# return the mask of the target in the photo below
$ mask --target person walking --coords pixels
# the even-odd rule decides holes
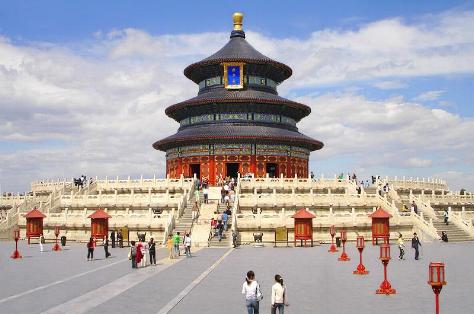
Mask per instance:
[[[91,237],[88,243],[87,244],[88,253],[87,258],[88,262],[89,260],[91,261],[93,260],[94,246],[94,241],[92,237]]]
[[[170,234],[169,236],[168,234],[167,247],[169,251],[169,258],[172,259],[174,258],[174,241],[172,235]]]
[[[119,230],[118,233],[117,238],[119,243],[119,247],[122,248],[123,248],[123,235],[121,230]]]
[[[191,257],[191,238],[189,234],[190,233],[187,233],[184,238],[184,242],[185,250],[186,257]]]
[[[253,271],[248,271],[242,289],[242,293],[245,297],[247,312],[249,314],[259,314],[259,303],[263,298],[258,282],[255,279],[255,275]]]
[[[200,201],[200,193],[199,189],[197,189],[194,191],[195,201],[199,203]]]
[[[209,189],[207,185],[206,184],[203,188],[203,193],[204,203],[207,204],[208,204],[208,201]]]
[[[403,240],[402,235],[400,232],[399,235],[397,242],[400,253],[399,256],[399,260],[404,260],[404,249],[405,245]]]
[[[112,246],[110,247],[115,248],[115,243],[116,237],[115,232],[113,229],[110,236],[112,244]]]
[[[132,266],[132,268],[138,268],[137,266],[136,257],[137,253],[137,249],[135,245],[135,241],[131,241],[131,245],[129,255],[129,260],[131,260]]]
[[[44,239],[43,233],[42,235],[41,233],[39,240],[40,252],[44,252],[44,248],[43,244],[45,240]]]
[[[177,232],[173,237],[173,243],[175,252],[175,257],[179,257],[180,255],[180,251],[179,246],[181,241],[180,232]]]
[[[138,244],[136,246],[136,262],[137,268],[139,264],[140,265],[143,258],[143,255],[142,250],[143,246],[141,242],[141,240],[139,240]]]
[[[448,237],[446,232],[444,231],[442,231],[441,240],[444,242],[448,242]]]
[[[195,201],[195,202],[192,208],[192,220],[196,220],[198,217],[199,210],[199,206],[198,201]]]
[[[449,221],[448,223],[449,217],[449,213],[448,209],[445,209],[443,214],[444,218],[444,223],[447,225],[449,225]]]
[[[421,242],[420,242],[418,237],[416,233],[414,233],[414,235],[412,239],[412,248],[416,249],[415,250],[415,260],[418,260],[419,258],[419,246],[421,246]]]
[[[150,242],[148,243],[149,249],[150,264],[156,266],[156,243],[155,243],[153,238],[150,238]]]
[[[222,214],[222,218],[223,226],[224,231],[227,231],[228,223],[228,215],[226,211],[225,210]]]
[[[218,232],[219,242],[222,240],[223,236],[224,225],[223,225],[222,221],[219,221],[217,227]]]
[[[108,243],[108,238],[106,235],[104,241],[103,247],[104,246],[105,257],[106,259],[111,255],[108,250],[109,242]]]
[[[146,267],[148,264],[149,251],[149,247],[147,242],[143,242],[142,245],[142,253],[143,257],[141,263],[141,267]]]
[[[280,275],[276,274],[274,278],[275,279],[275,283],[272,287],[271,298],[271,314],[276,314],[276,310],[278,309],[278,313],[280,314],[284,314],[284,308],[287,303],[286,300],[286,287],[284,286],[283,279]]]

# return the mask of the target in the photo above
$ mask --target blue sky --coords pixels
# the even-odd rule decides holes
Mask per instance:
[[[27,191],[30,180],[77,176],[83,173],[101,176],[164,175],[164,155],[151,149],[152,142],[176,131],[177,125],[163,114],[167,106],[193,96],[196,92],[196,87],[181,74],[185,66],[214,52],[227,42],[233,12],[242,11],[245,15],[244,24],[248,41],[265,54],[290,65],[294,71],[294,76],[278,88],[282,96],[304,102],[312,107],[312,114],[300,123],[301,131],[326,143],[325,149],[312,154],[310,166],[317,173],[356,172],[363,175],[433,176],[446,179],[455,188],[466,187],[474,190],[474,151],[472,131],[474,124],[474,34],[474,1],[297,1],[241,1],[206,1],[182,3],[173,1],[0,1],[0,176],[2,190]]]

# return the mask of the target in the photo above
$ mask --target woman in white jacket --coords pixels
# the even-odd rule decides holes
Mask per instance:
[[[276,314],[276,311],[278,308],[279,314],[283,314],[284,312],[284,308],[286,304],[286,287],[284,286],[283,279],[279,274],[275,275],[275,283],[272,287],[271,298],[271,314]]]
[[[248,271],[245,281],[242,288],[242,292],[245,296],[247,312],[249,314],[259,314],[259,302],[262,298],[262,294],[258,283],[255,279],[255,275],[253,271]]]

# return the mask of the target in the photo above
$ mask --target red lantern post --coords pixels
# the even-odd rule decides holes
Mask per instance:
[[[11,254],[11,258],[15,259],[22,258],[22,256],[19,251],[18,248],[18,242],[20,238],[20,231],[19,229],[15,229],[13,232],[13,236],[15,241],[15,249],[12,255]]]
[[[382,244],[380,247],[380,260],[381,260],[384,267],[384,280],[381,284],[379,289],[376,290],[376,294],[384,294],[388,295],[392,294],[396,294],[396,290],[392,288],[390,283],[387,278],[387,266],[391,258],[390,255],[390,245],[388,244]]]
[[[347,240],[347,234],[345,230],[341,230],[340,235],[341,233],[341,239],[343,246],[343,251],[341,255],[338,259],[340,261],[350,261],[350,259],[346,253],[345,250],[345,244]]]
[[[331,245],[329,250],[327,251],[333,253],[338,251],[334,243],[334,237],[336,233],[336,229],[334,225],[333,225],[329,228],[329,232],[331,236]]]
[[[353,274],[358,275],[366,275],[370,272],[368,271],[367,271],[362,261],[362,253],[365,247],[365,240],[363,236],[357,236],[357,239],[356,246],[359,251],[360,255],[360,262],[355,271],[353,271]]]
[[[431,285],[432,289],[435,294],[435,304],[436,314],[439,314],[439,295],[442,289],[443,285],[446,285],[445,276],[445,267],[444,263],[436,262],[431,262],[429,266],[429,279],[428,284]]]
[[[60,229],[59,226],[56,226],[54,230],[56,239],[55,238],[55,243],[52,248],[52,251],[60,251],[61,249],[58,243],[58,237],[60,233]]]

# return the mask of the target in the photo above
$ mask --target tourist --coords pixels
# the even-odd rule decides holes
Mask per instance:
[[[222,240],[223,236],[224,225],[223,225],[222,221],[218,221],[217,229],[218,231],[219,243]]]
[[[400,232],[399,235],[397,242],[400,253],[399,254],[399,260],[404,260],[404,249],[405,245],[403,240],[402,235]]]
[[[226,211],[224,212],[223,212],[222,216],[222,220],[224,227],[223,225],[224,231],[227,231],[228,219],[228,215]]]
[[[136,258],[136,263],[137,267],[141,264],[143,257],[143,250],[142,252],[143,245],[141,241],[141,239],[139,239],[139,241],[137,245],[136,246],[136,255],[135,260]]]
[[[180,255],[180,250],[179,246],[181,241],[180,232],[177,232],[173,237],[173,243],[175,252],[175,257],[179,257]]]
[[[184,239],[184,244],[186,257],[191,257],[191,238],[189,234],[190,233],[186,233]]]
[[[123,248],[123,235],[121,230],[119,230],[117,235],[117,239],[119,243],[119,247],[122,248]]]
[[[136,257],[137,253],[137,249],[135,245],[135,241],[131,241],[131,245],[129,255],[129,260],[131,260],[132,266],[132,268],[138,268],[137,265],[137,261]]]
[[[106,259],[111,255],[108,250],[109,242],[108,243],[108,238],[106,235],[104,238],[104,242],[103,246],[104,246],[105,257]]]
[[[227,191],[224,197],[224,203],[227,205],[225,206],[230,206],[230,199],[229,192]]]
[[[447,225],[449,225],[448,218],[449,220],[449,213],[448,209],[445,209],[443,214],[444,218],[444,223]]]
[[[195,201],[199,203],[200,201],[200,193],[199,189],[196,189],[194,192]]]
[[[44,252],[44,248],[43,244],[45,240],[44,241],[44,237],[43,234],[40,234],[39,240],[40,252]]]
[[[199,208],[198,202],[196,200],[195,202],[192,209],[192,219],[193,221],[198,218]]]
[[[248,314],[259,314],[259,302],[263,297],[258,283],[255,279],[255,275],[253,271],[248,271],[242,289],[242,293],[245,297],[246,305]]]
[[[421,246],[421,243],[418,238],[417,233],[414,233],[414,237],[412,239],[412,248],[416,249],[415,250],[415,260],[418,260],[419,258],[419,246]]]
[[[415,202],[416,201],[412,201],[411,207],[411,211],[412,211],[416,214],[418,214],[418,208]]]
[[[444,231],[442,231],[441,240],[444,242],[448,242],[448,237],[446,232]]]
[[[284,308],[286,304],[286,287],[284,286],[283,279],[279,274],[275,275],[275,283],[272,287],[271,298],[271,314],[276,314],[276,310],[278,309],[279,314],[283,314],[284,312]]]
[[[222,205],[224,203],[224,199],[226,194],[226,191],[223,186],[221,189],[221,201]]]
[[[150,238],[150,240],[148,244],[149,250],[150,264],[156,266],[156,243],[155,243],[153,238]]]
[[[208,186],[207,185],[203,187],[203,191],[204,203],[207,204],[208,204],[209,190]]]
[[[236,248],[237,246],[237,233],[234,229],[232,232],[232,237],[233,247]]]
[[[115,248],[115,238],[116,240],[115,236],[115,232],[113,229],[110,236],[111,238],[112,246],[110,247]]]
[[[88,253],[87,258],[88,262],[89,260],[91,261],[93,260],[94,246],[95,246],[94,242],[94,238],[93,240],[92,236],[87,244]]]
[[[314,176],[315,178],[313,171],[311,171],[310,174],[311,180],[315,181],[314,180]]]
[[[148,265],[149,251],[149,247],[147,242],[146,242],[144,237],[143,237],[141,242],[143,242],[142,245],[142,252],[143,256],[141,264],[141,267],[145,267]]]
[[[173,240],[174,242],[172,235],[170,234],[169,236],[168,234],[167,247],[169,251],[169,258],[172,259],[174,258],[174,247]]]

